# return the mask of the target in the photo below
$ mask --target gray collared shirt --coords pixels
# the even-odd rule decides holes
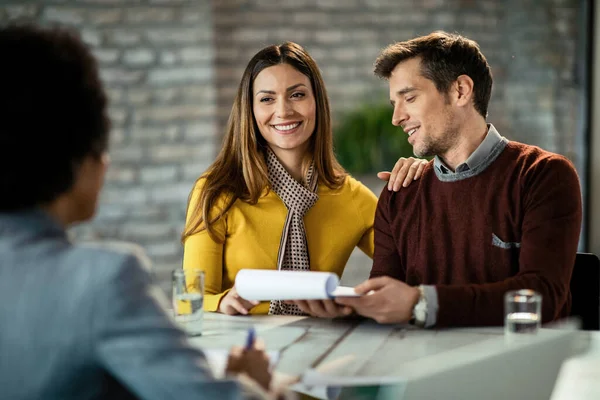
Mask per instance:
[[[444,164],[444,162],[436,155],[434,159],[434,165],[438,172],[445,174],[454,174],[470,170],[481,164],[487,159],[494,148],[498,143],[502,141],[502,137],[492,124],[488,124],[488,132],[485,138],[472,154],[467,159],[467,160],[459,165],[454,172]]]
[[[502,150],[504,148],[499,146],[502,142],[506,142],[506,139],[501,136],[492,124],[488,124],[488,132],[485,138],[472,154],[468,157],[466,161],[458,166],[454,172],[444,164],[442,160],[436,155],[434,159],[434,165],[437,174],[448,176],[461,173],[472,170],[480,166],[485,167],[481,165],[490,161],[492,154]],[[423,289],[423,294],[427,301],[427,317],[425,323],[425,327],[431,327],[435,325],[437,321],[437,313],[439,306],[437,291],[435,285],[420,285]]]

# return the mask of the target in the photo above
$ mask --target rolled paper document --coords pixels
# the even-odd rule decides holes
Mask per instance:
[[[339,278],[335,273],[306,271],[283,271],[243,269],[238,272],[235,282],[236,289],[240,297],[247,300],[267,301],[272,300],[306,300],[329,299],[338,296],[358,296],[351,287],[338,286]]]

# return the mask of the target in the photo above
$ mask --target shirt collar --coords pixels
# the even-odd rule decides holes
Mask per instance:
[[[492,124],[487,124],[488,128],[488,132],[482,142],[468,158],[465,162],[458,165],[455,172],[448,168],[438,156],[435,156],[434,163],[435,168],[440,172],[444,174],[450,174],[463,172],[474,168],[483,162],[491,153],[494,147],[502,140],[502,136],[498,132]]]
[[[40,234],[51,235],[55,235],[67,237],[66,230],[51,215],[38,208],[30,209],[12,212],[0,212],[0,237],[4,238],[23,234],[29,236],[36,236]]]

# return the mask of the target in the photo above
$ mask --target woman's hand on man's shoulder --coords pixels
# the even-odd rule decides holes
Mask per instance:
[[[378,178],[388,182],[388,190],[398,191],[402,187],[408,187],[414,180],[418,180],[421,176],[425,167],[429,162],[428,160],[411,157],[405,158],[406,157],[401,157],[394,166],[391,172],[387,171],[382,171],[377,174]]]

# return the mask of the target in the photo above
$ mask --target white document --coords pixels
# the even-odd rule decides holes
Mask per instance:
[[[595,400],[600,398],[600,357],[596,356],[592,357],[576,357],[568,360],[563,363],[560,370],[551,396],[551,400]]]
[[[403,400],[406,387],[406,382],[400,377],[355,376],[340,376],[324,374],[315,369],[309,369],[303,375],[301,381],[290,387],[293,390],[313,397],[322,400],[334,400],[344,398],[361,398],[365,397],[364,392],[353,392],[352,387],[367,387],[388,386],[386,389],[382,389],[379,398],[399,400]],[[367,397],[370,399],[375,397]]]
[[[329,299],[336,297],[359,297],[360,295],[355,293],[353,287],[338,286],[340,280],[335,273],[304,271],[282,271],[243,269],[238,272],[235,282],[235,286],[239,296],[247,300],[265,301],[274,300],[306,300]]]
[[[339,376],[321,373],[316,369],[308,369],[303,375],[300,383],[308,387],[336,387],[359,386],[387,385],[406,386],[406,381],[402,377],[392,376]]]

